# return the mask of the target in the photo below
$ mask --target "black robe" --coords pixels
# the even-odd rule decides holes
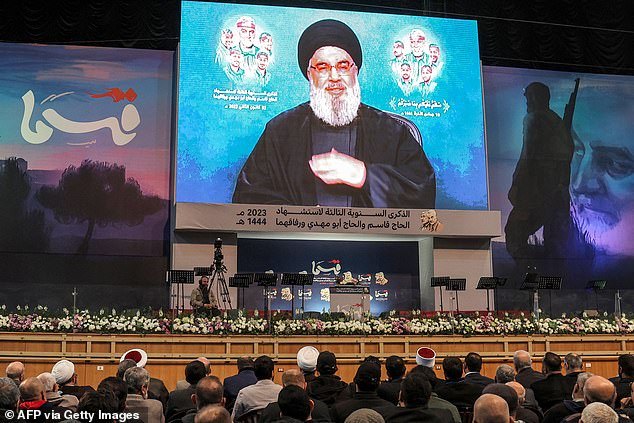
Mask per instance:
[[[385,113],[361,103],[356,121],[356,137],[355,158],[365,163],[367,174],[365,185],[358,189],[346,186],[354,207],[382,207],[427,209],[435,207],[436,184],[434,171],[421,146],[414,138],[405,125]],[[325,184],[311,172],[308,162],[313,157],[311,128],[314,115],[308,103],[304,103],[277,116],[268,123],[257,144],[239,174],[232,203],[295,205],[317,206],[316,184]],[[330,204],[319,204],[326,207]]]

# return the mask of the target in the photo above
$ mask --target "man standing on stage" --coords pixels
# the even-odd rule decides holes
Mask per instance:
[[[310,25],[301,36],[298,45],[298,55],[300,68],[310,87],[310,102],[302,104],[279,115],[269,122],[239,175],[233,197],[233,203],[377,207],[434,208],[436,184],[434,171],[421,147],[405,125],[385,113],[361,103],[360,87],[357,76],[362,63],[362,50],[357,36],[346,24],[335,20],[323,20]]]

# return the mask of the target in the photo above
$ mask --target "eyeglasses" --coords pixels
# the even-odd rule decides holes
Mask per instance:
[[[319,73],[323,75],[331,74],[332,68],[335,68],[338,74],[349,74],[354,66],[354,63],[347,61],[340,61],[333,66],[327,63],[322,62],[318,63],[314,66],[310,66],[310,68],[315,70]]]

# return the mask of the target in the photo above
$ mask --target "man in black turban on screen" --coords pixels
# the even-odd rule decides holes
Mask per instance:
[[[298,59],[302,74],[308,79],[310,87],[310,102],[302,104],[279,115],[270,120],[239,175],[233,197],[233,203],[373,207],[417,208],[426,209],[435,207],[435,174],[420,144],[414,139],[407,126],[383,112],[361,103],[357,76],[362,64],[362,50],[356,34],[343,22],[328,19],[311,24],[301,36],[298,45]]]

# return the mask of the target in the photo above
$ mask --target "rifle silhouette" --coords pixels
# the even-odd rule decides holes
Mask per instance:
[[[563,119],[565,126],[571,135],[573,117],[579,85],[580,83],[580,78],[575,78],[575,85],[574,89],[569,98],[569,100],[565,107]]]

